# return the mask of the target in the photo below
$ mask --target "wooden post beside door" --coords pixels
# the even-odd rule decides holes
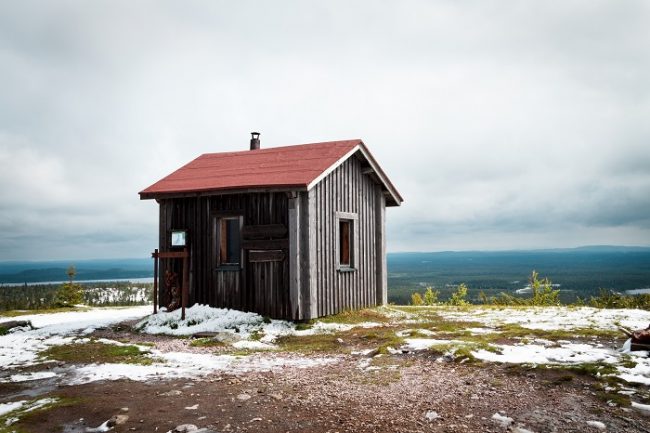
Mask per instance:
[[[153,295],[153,299],[154,309],[153,313],[157,315],[158,293],[158,262],[159,250],[155,249],[152,255],[154,259],[154,272]]]

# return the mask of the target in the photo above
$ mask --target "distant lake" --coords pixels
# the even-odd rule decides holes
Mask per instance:
[[[116,282],[148,283],[153,283],[153,277],[147,277],[143,278],[130,278],[119,279],[114,278],[110,279],[77,280],[74,281],[77,283],[84,284],[93,283]],[[52,281],[44,281],[17,283],[0,283],[0,287],[11,286],[19,286],[24,284],[33,285],[47,285],[62,284],[69,281],[67,279],[66,280]]]

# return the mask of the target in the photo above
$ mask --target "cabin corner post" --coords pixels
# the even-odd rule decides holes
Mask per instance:
[[[305,219],[307,226],[303,228],[303,233],[306,233],[307,237],[305,244],[308,269],[302,271],[306,274],[306,285],[303,289],[306,299],[306,305],[304,319],[313,319],[318,317],[317,275],[318,271],[317,260],[317,216],[316,199],[314,190],[311,190],[306,193],[307,210]]]
[[[291,309],[290,314],[291,319],[298,320],[302,318],[304,314],[301,299],[301,250],[300,246],[301,220],[301,202],[299,193],[294,193],[288,201],[289,255],[289,270],[290,278],[289,285],[290,305]]]
[[[386,199],[381,189],[377,189],[376,212],[376,247],[377,251],[376,256],[377,287],[376,300],[377,305],[386,305],[388,301],[387,298],[387,270],[385,221],[386,211]]]

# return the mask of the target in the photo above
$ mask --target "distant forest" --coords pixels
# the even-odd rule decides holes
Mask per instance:
[[[133,283],[121,281],[117,282],[82,283],[83,304],[93,306],[124,306],[148,304],[152,303],[153,290],[152,283]],[[62,284],[38,284],[32,285],[24,284],[22,285],[0,287],[0,312],[11,310],[35,310],[52,308],[56,306],[55,300],[57,292]]]
[[[446,300],[461,282],[469,287],[469,299],[477,303],[481,291],[490,297],[502,292],[514,294],[516,290],[525,288],[533,269],[559,286],[562,303],[574,303],[578,297],[585,298],[598,295],[601,288],[623,293],[627,290],[650,288],[650,248],[604,247],[583,247],[585,248],[528,251],[407,253],[388,254],[388,272],[389,302],[400,304],[409,303],[413,292],[423,292],[429,285],[440,292],[440,300]]]

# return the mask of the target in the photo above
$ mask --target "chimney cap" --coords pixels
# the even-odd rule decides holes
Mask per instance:
[[[258,150],[260,147],[260,142],[259,138],[260,134],[259,132],[251,132],[250,149],[251,150]]]

